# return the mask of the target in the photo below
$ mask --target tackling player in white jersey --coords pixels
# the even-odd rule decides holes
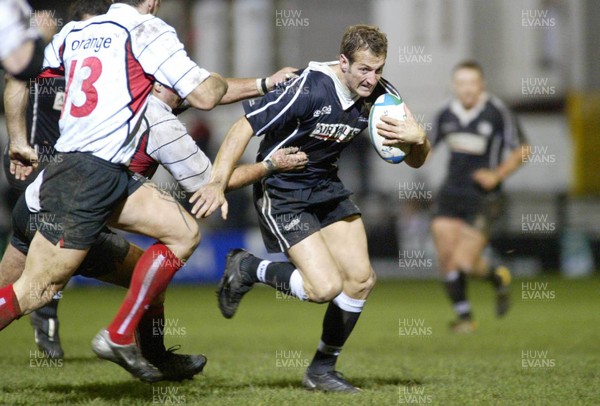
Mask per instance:
[[[59,159],[46,168],[40,192],[41,224],[32,241],[23,274],[15,283],[0,289],[0,328],[4,328],[15,319],[47,303],[75,271],[107,223],[123,230],[147,235],[160,240],[142,255],[135,268],[127,295],[117,315],[107,329],[101,331],[93,341],[93,349],[99,357],[115,362],[142,380],[152,382],[162,378],[160,371],[144,359],[134,342],[134,332],[147,306],[164,291],[174,274],[192,253],[200,240],[198,225],[184,209],[171,199],[158,199],[154,187],[131,176],[125,165],[132,156],[143,129],[142,121],[153,82],[157,80],[172,88],[195,108],[208,110],[220,103],[229,103],[258,94],[254,79],[227,81],[200,68],[190,60],[172,28],[154,16],[160,5],[160,0],[127,0],[114,3],[107,14],[86,21],[68,23],[46,48],[44,67],[64,74],[67,79],[65,105],[60,122],[61,136],[56,145]]]
[[[145,116],[149,124],[149,131],[145,133],[130,166],[139,174],[151,176],[160,163],[178,180],[181,187],[188,192],[194,192],[207,182],[210,175],[210,162],[172,112],[180,103],[179,97],[161,84],[156,83]],[[136,332],[137,342],[144,357],[160,369],[163,375],[162,380],[177,381],[191,378],[202,371],[207,361],[205,355],[193,355],[179,354],[165,348],[163,332],[156,333],[155,326],[164,325],[164,304],[165,296],[163,292],[151,303],[141,319]],[[128,288],[135,264],[144,251],[122,237],[105,228],[75,274],[97,279]],[[35,193],[28,193],[29,201],[23,197],[19,199],[13,212],[13,235],[0,263],[0,288],[14,283],[22,274],[31,240],[38,226],[35,207],[40,207]],[[272,174],[262,163],[240,165],[233,173],[228,189],[233,190]],[[272,160],[277,172],[301,169],[306,162],[306,155],[294,149],[283,149],[275,153]],[[58,320],[55,314],[54,328],[58,327]]]

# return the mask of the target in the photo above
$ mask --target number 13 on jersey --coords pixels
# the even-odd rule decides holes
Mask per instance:
[[[80,64],[78,60],[73,60],[68,80],[66,91],[66,102],[63,108],[67,108],[70,115],[77,118],[86,117],[92,113],[98,104],[98,92],[95,86],[96,81],[98,80],[102,72],[102,63],[99,58],[92,56],[85,59]],[[74,78],[85,75],[79,82],[82,86],[78,89],[72,87]]]

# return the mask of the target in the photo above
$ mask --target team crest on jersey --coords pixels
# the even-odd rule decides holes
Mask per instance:
[[[361,129],[350,126],[346,124],[331,124],[319,123],[310,135],[311,137],[316,138],[322,140],[326,140],[340,142],[348,142],[354,138],[358,134],[363,130]]]
[[[478,133],[479,133],[486,136],[490,136],[493,132],[493,128],[492,124],[487,121],[483,120],[477,125],[477,129]]]
[[[331,114],[332,110],[332,109],[331,105],[326,105],[328,106],[325,106],[320,109],[314,111],[313,116],[314,117],[319,117],[323,115],[327,115]]]

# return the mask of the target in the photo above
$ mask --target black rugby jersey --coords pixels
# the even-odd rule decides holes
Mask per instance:
[[[27,121],[27,129],[29,136],[29,141],[30,145],[35,146],[40,155],[54,155],[54,146],[60,135],[59,124],[59,120],[64,102],[65,92],[65,81],[64,77],[55,75],[46,72],[30,82],[30,92],[26,115]]]
[[[498,98],[486,94],[480,103],[468,111],[464,109],[460,102],[454,98],[439,114],[434,122],[433,130],[430,136],[431,146],[436,146],[440,141],[445,140],[449,146],[451,152],[447,176],[443,186],[444,191],[454,194],[469,195],[482,195],[486,193],[472,178],[473,172],[481,168],[494,169],[501,163],[503,154],[505,149],[513,150],[526,142],[525,137],[514,115]]]
[[[309,162],[302,171],[294,172],[276,173],[264,180],[267,185],[285,189],[292,189],[313,187],[324,181],[337,180],[338,162],[341,151],[347,146],[349,142],[367,127],[370,108],[378,96],[385,93],[391,93],[399,97],[397,90],[385,80],[381,79],[369,97],[363,98],[351,95],[347,87],[341,83],[330,67],[338,62],[321,63],[312,61],[307,68],[300,72],[298,77],[286,83],[283,87],[273,90],[261,98],[243,102],[243,106],[248,120],[257,136],[263,136],[257,156],[257,163],[269,157],[278,149],[293,146],[298,147],[308,155]],[[369,150],[364,153],[374,153]]]

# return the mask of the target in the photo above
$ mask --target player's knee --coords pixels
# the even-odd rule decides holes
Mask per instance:
[[[184,260],[190,257],[199,244],[201,239],[199,228],[196,222],[192,222],[185,230],[179,234],[175,247],[174,252],[177,257]]]
[[[332,300],[336,297],[342,292],[343,286],[341,279],[330,280],[326,282],[313,287],[307,291],[308,296],[310,301],[318,303],[324,303],[328,302]]]
[[[352,297],[366,298],[371,291],[374,287],[376,282],[376,276],[373,270],[369,267],[367,271],[362,274],[352,278],[346,281],[344,285],[344,290],[351,293]]]

